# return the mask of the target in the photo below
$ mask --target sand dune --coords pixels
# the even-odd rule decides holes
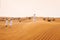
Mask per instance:
[[[33,21],[33,18],[29,19],[30,18],[22,18],[18,20],[16,19],[17,20],[12,20],[13,22],[13,24],[11,28],[8,24],[8,27],[5,27],[5,21],[0,21],[0,40],[60,40],[60,19],[59,18],[55,18],[55,21],[48,22],[47,20],[43,20],[43,18],[38,18],[40,17],[36,18],[36,22]],[[19,21],[20,21],[20,22],[19,23]]]

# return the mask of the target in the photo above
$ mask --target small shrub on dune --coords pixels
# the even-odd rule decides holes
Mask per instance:
[[[51,19],[49,18],[46,20],[49,22],[51,22]]]
[[[21,22],[21,20],[18,21]]]
[[[42,19],[45,20],[45,18]]]
[[[50,22],[52,21],[48,19],[48,22]]]
[[[55,21],[54,17],[52,21]]]
[[[27,18],[30,19],[31,19],[31,17]]]

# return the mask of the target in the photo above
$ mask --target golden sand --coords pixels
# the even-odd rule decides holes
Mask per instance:
[[[5,21],[0,21],[0,40],[60,40],[60,19],[59,18],[55,18],[55,21],[52,21],[48,22],[46,18],[46,20],[43,20],[43,18],[37,18],[35,23],[33,20],[33,19],[26,18],[24,19],[19,20],[15,19],[17,20],[12,20],[13,22],[13,24],[11,28],[8,24],[8,27],[5,27]]]

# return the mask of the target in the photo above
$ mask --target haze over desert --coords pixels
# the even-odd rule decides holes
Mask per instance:
[[[60,0],[0,0],[0,40],[60,40]]]

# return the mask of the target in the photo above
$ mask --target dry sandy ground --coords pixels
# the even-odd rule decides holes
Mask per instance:
[[[11,28],[8,24],[8,27],[5,27],[4,23],[5,25],[5,21],[3,22],[4,21],[0,21],[0,40],[60,40],[60,19],[58,17],[55,21],[47,22],[49,21],[45,21],[40,18],[38,18],[35,23],[31,18],[31,20],[29,19],[24,20],[20,22],[17,20],[13,20],[13,24]]]

